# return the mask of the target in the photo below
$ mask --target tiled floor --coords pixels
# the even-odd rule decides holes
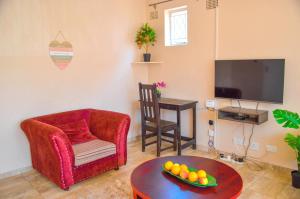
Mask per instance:
[[[140,142],[133,142],[128,145],[128,162],[126,166],[121,167],[119,171],[111,171],[72,186],[69,191],[64,191],[62,190],[35,171],[31,171],[20,175],[0,180],[0,199],[13,198],[31,198],[35,199],[44,198],[60,198],[69,199],[67,198],[90,199],[98,198],[105,199],[119,199],[132,198],[130,183],[129,179],[132,170],[138,165],[145,161],[156,157],[155,154],[155,145],[148,147],[144,153],[141,152]],[[284,199],[300,199],[300,190],[290,186],[290,171],[287,169],[269,166],[265,166],[263,170],[257,171],[245,165],[229,164],[239,172],[243,179],[244,185],[244,189],[240,198],[263,199],[277,198]],[[187,149],[183,151],[183,155],[192,155],[213,158],[214,156],[210,154],[196,150]],[[167,152],[163,152],[163,156],[171,155],[175,155],[174,151]]]

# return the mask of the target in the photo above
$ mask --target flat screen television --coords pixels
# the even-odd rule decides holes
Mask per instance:
[[[276,103],[283,104],[284,82],[285,59],[258,59],[254,60],[215,60],[215,98],[225,98],[245,100],[258,101]]]

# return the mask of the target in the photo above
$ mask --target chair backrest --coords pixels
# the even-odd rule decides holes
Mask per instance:
[[[145,125],[146,121],[152,122],[156,123],[159,127],[160,120],[160,116],[158,100],[157,96],[155,92],[156,87],[155,84],[145,84],[139,83],[140,106],[141,108],[141,116],[142,124]]]

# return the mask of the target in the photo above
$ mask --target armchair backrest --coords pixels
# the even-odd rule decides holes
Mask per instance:
[[[84,119],[86,120],[87,124],[89,124],[90,118],[90,114],[91,110],[89,109],[83,109],[79,110],[76,110],[58,113],[41,116],[33,118],[34,119],[47,124],[56,126],[57,125],[64,124],[72,122],[75,122]]]

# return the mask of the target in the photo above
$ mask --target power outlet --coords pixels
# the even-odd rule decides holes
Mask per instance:
[[[234,137],[233,139],[233,143],[237,145],[243,145],[244,142],[245,145],[246,147],[247,145],[247,144],[246,142],[245,144],[243,138],[239,137]],[[250,149],[255,151],[259,151],[259,144],[255,142],[252,142],[249,147]]]
[[[270,152],[275,153],[278,151],[277,146],[273,145],[266,145],[266,151]]]
[[[255,142],[252,142],[250,145],[250,149],[255,151],[259,151],[259,144]]]
[[[215,109],[216,107],[216,100],[212,99],[208,99],[207,101],[206,99],[206,107],[211,109]]]
[[[215,131],[210,129],[209,130],[209,136],[211,137],[215,136]]]

